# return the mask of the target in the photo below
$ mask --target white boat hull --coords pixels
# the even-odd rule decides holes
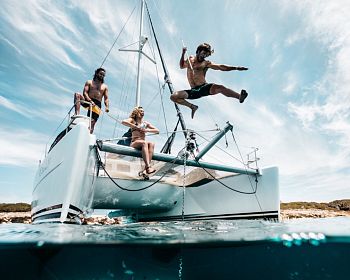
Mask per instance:
[[[32,223],[56,222],[67,223],[80,223],[90,209],[113,209],[120,210],[121,215],[128,213],[133,216],[139,221],[214,219],[261,218],[279,218],[279,194],[278,167],[263,168],[259,173],[254,170],[249,170],[242,174],[242,170],[218,165],[215,171],[215,165],[203,162],[203,166],[196,166],[196,161],[188,162],[189,166],[184,167],[178,157],[161,154],[155,154],[154,166],[158,171],[148,181],[139,176],[139,171],[143,170],[141,154],[133,148],[109,144],[108,149],[119,149],[120,153],[106,153],[105,160],[101,163],[100,154],[97,150],[96,140],[95,136],[89,133],[87,119],[77,123],[52,149],[40,165],[34,181],[32,208]]]
[[[32,197],[32,207],[31,214],[33,223],[54,222],[61,222],[76,223],[80,220],[79,216],[81,215],[91,207],[94,183],[95,176],[97,172],[96,167],[96,152],[94,146],[96,140],[95,136],[89,133],[88,125],[86,121],[80,122],[59,141],[40,164],[34,182],[34,187]]]
[[[138,212],[138,218],[140,221],[161,220],[180,220],[217,219],[244,219],[265,218],[278,219],[280,207],[278,183],[278,169],[274,167],[262,169],[262,176],[257,176],[258,182],[255,186],[255,176],[239,175],[232,176],[212,181],[200,186],[185,188],[184,205],[180,199],[171,210],[161,213],[149,213],[142,210]],[[220,183],[222,183],[233,189],[229,189]],[[238,193],[237,191],[246,192],[244,193]],[[256,193],[253,192],[256,188]]]
[[[142,189],[149,186],[153,181],[136,180],[114,179],[120,186],[124,186],[129,189],[128,191],[122,190],[115,185],[108,177],[103,176],[97,178],[93,202],[92,207],[96,209],[128,209],[159,212],[160,211],[167,211],[172,209],[182,192],[180,188],[168,184],[158,183],[151,187],[144,190],[138,191],[138,189]]]
[[[98,177],[96,181],[95,193],[93,203],[93,208],[118,209],[128,210],[124,213],[137,217],[137,221],[174,220],[218,219],[261,218],[265,218],[278,219],[280,209],[278,179],[278,167],[271,167],[263,169],[260,176],[237,174],[216,180],[202,180],[202,183],[192,184],[184,189],[182,185],[172,185],[160,182],[154,183],[160,179],[156,176],[147,181],[139,180],[122,180],[115,178],[113,183],[108,177]],[[148,187],[145,191],[141,189]],[[255,182],[256,177],[258,182]]]

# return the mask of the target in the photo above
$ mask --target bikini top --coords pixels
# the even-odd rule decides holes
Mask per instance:
[[[135,125],[139,126],[137,127],[139,128],[143,128],[143,129],[147,128],[147,123],[146,122],[142,122],[140,125],[136,123]],[[132,132],[136,130],[136,128],[132,128],[131,130]]]

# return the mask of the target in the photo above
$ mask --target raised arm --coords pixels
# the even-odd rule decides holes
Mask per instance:
[[[109,112],[109,101],[108,90],[108,86],[106,86],[104,93],[104,97],[105,111],[108,112]]]
[[[232,66],[221,64],[217,64],[210,62],[207,65],[208,68],[215,70],[226,71],[230,71],[234,70],[243,71],[248,70],[248,68],[239,66]]]
[[[180,69],[184,69],[188,67],[188,63],[185,59],[185,54],[187,50],[187,49],[188,48],[184,47],[183,46],[182,53],[179,64],[180,65]]]

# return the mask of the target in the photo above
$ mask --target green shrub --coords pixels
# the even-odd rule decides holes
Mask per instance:
[[[0,212],[27,212],[31,210],[31,205],[26,203],[0,203]]]

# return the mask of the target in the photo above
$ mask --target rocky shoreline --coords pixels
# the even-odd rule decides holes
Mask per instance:
[[[350,217],[350,211],[339,210],[311,209],[281,209],[281,221],[284,221],[292,219],[305,218],[324,218],[344,216]],[[13,223],[31,224],[30,212],[0,212],[0,224]],[[93,216],[95,217],[86,218],[82,224],[99,224],[103,225],[110,224],[119,224],[123,222],[117,218],[109,219],[111,218],[100,216]]]
[[[31,223],[31,219],[30,212],[0,212],[0,224],[13,223],[20,223],[29,224]]]
[[[350,217],[350,211],[334,210],[314,209],[282,209],[281,212],[280,217],[281,215],[281,220],[283,221],[291,219],[306,218],[326,218],[344,216]]]

